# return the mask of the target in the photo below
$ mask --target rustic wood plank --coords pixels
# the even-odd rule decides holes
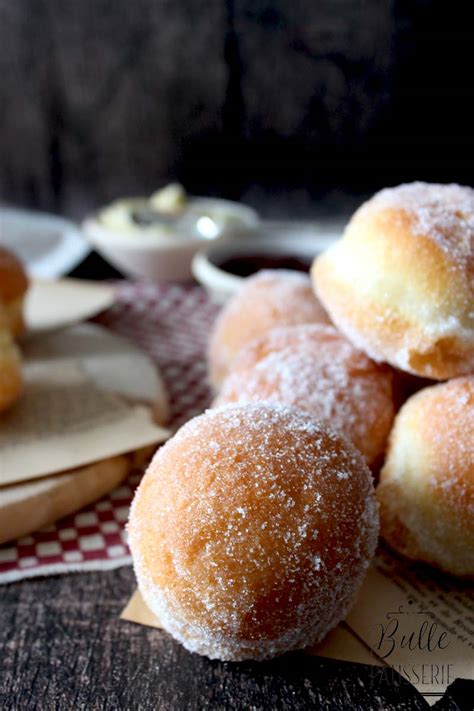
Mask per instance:
[[[129,567],[114,571],[29,580],[0,588],[1,612],[0,639],[0,658],[3,664],[0,679],[0,709],[169,709],[173,711],[211,709],[304,709],[313,708],[348,709],[426,709],[426,704],[411,686],[396,676],[392,683],[381,679],[368,667],[312,658],[300,653],[290,654],[268,663],[219,663],[187,652],[164,632],[120,621],[118,616],[135,585],[133,573]]]

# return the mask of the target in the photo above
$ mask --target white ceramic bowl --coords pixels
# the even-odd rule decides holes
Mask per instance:
[[[105,226],[93,215],[83,222],[83,231],[90,244],[111,264],[126,275],[136,278],[170,281],[185,281],[192,278],[191,262],[195,254],[206,242],[206,238],[193,235],[155,234],[135,232],[131,233],[115,231]],[[196,198],[200,205],[207,205],[209,209],[226,210],[234,219],[233,225],[211,241],[218,241],[238,233],[244,235],[257,226],[259,221],[257,213],[249,207],[235,202],[217,199]]]
[[[307,229],[303,229],[296,223],[285,223],[285,229],[278,227],[272,228],[272,223],[261,222],[261,226],[252,237],[243,237],[237,240],[227,239],[208,246],[197,253],[194,257],[192,267],[195,278],[207,291],[211,297],[216,303],[223,304],[239,289],[245,278],[221,269],[219,265],[229,258],[244,256],[287,256],[299,258],[306,262],[311,263],[315,256],[323,251],[338,235],[332,234],[324,235]]]

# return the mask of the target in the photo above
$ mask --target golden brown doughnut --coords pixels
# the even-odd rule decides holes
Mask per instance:
[[[361,452],[370,466],[380,465],[394,417],[393,380],[390,368],[376,364],[359,351],[331,326],[314,324],[275,329],[243,348],[236,358],[215,402],[216,407],[236,401],[240,403],[261,401],[274,402],[308,411],[312,416],[346,435]]]
[[[382,361],[414,374],[439,380],[474,372],[474,190],[464,186],[414,183],[383,190],[362,206],[351,219],[341,239],[315,260],[312,271],[316,292],[336,325],[357,347],[365,351],[375,360]]]
[[[263,659],[319,641],[346,615],[356,596],[376,546],[378,530],[378,516],[371,475],[360,454],[344,437],[332,432],[301,411],[267,404],[252,404],[211,410],[187,423],[155,455],[137,491],[130,513],[129,536],[138,583],[143,597],[164,628],[191,651],[224,660]]]
[[[7,317],[4,307],[0,301],[0,413],[4,411],[18,399],[22,389],[22,378],[19,352],[14,342],[10,332],[7,326]]]
[[[422,390],[408,400],[397,415],[390,442],[387,458],[383,468],[377,492],[380,508],[382,536],[393,549],[410,558],[430,563],[454,575],[474,577],[474,375],[435,385]]]
[[[27,276],[20,261],[8,250],[0,247],[0,300],[4,305],[9,329],[14,337],[18,337],[24,330],[23,311],[23,303],[28,284]]]
[[[215,389],[219,387],[229,368],[232,361],[242,347],[254,339],[276,327],[296,325],[307,323],[330,323],[327,315],[312,291],[310,277],[299,272],[287,270],[262,270],[255,275],[247,278],[238,293],[223,309],[217,319],[211,336],[208,353],[210,380]]]

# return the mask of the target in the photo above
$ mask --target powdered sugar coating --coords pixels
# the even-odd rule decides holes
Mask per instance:
[[[286,270],[263,270],[245,280],[240,290],[223,309],[216,320],[210,340],[208,355],[211,382],[217,388],[227,373],[232,361],[243,346],[272,329],[278,327],[312,323],[329,323],[329,318],[314,294],[309,276],[296,271]]]
[[[220,393],[215,402],[216,406],[236,402],[241,403],[263,401],[298,407],[346,435],[364,455],[369,465],[382,455],[394,416],[391,369],[376,364],[356,348],[331,326],[317,325],[305,325],[274,330],[245,347],[234,361],[231,372],[224,382]]]
[[[414,234],[431,238],[455,262],[465,262],[474,259],[474,190],[470,187],[454,184],[433,184],[422,182],[414,182],[409,184],[403,184],[393,188],[387,188],[375,194],[373,198],[363,205],[361,210],[384,209],[402,210],[412,218],[411,228]]]
[[[263,403],[240,406],[229,406],[210,411],[186,424],[155,456],[133,501],[129,526],[130,540],[139,587],[146,601],[164,627],[190,650],[222,659],[265,658],[318,641],[345,616],[356,595],[377,543],[378,519],[370,473],[357,451],[345,440],[300,411]]]

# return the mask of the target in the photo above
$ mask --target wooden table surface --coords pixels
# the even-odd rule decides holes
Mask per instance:
[[[101,709],[156,709],[170,711],[213,709],[359,709],[363,711],[374,709],[428,709],[427,704],[411,685],[395,675],[391,681],[380,679],[376,668],[321,659],[294,652],[268,663],[220,663],[189,653],[164,632],[119,620],[119,615],[135,586],[133,571],[128,567],[112,571],[75,574],[26,580],[0,588],[0,707],[3,711]],[[472,709],[472,686],[456,681],[435,709]]]

